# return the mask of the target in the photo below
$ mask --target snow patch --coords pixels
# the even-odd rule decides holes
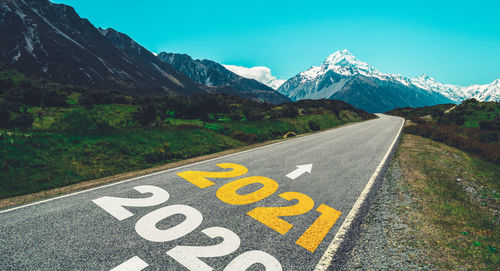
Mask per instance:
[[[7,12],[12,12],[11,8],[8,6],[6,2],[3,2],[2,5],[2,9]],[[5,14],[4,12],[3,14]]]
[[[12,58],[12,63],[15,62],[17,62],[19,59],[21,55],[21,51],[19,50],[19,46],[16,46],[17,50],[17,54]]]
[[[97,57],[98,59],[105,67],[110,73],[114,74],[115,72],[113,69],[109,67],[105,61],[106,60],[101,59],[103,58]]]
[[[32,7],[32,11],[35,13],[45,22],[52,28],[57,32],[55,33],[57,33],[78,46],[83,49],[85,49],[83,46],[73,39],[56,27],[51,23],[43,16],[39,13],[37,9],[33,8]]]
[[[104,29],[99,27],[98,30],[99,31],[101,35],[106,36],[108,32],[108,29]]]
[[[171,81],[180,86],[183,88],[184,88],[183,84],[176,78],[166,72],[157,65],[155,63],[151,63],[162,75],[166,77]]]

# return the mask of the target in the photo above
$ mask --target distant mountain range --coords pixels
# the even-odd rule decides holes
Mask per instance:
[[[194,60],[189,55],[185,54],[168,53],[162,52],[157,55],[158,58],[166,62],[186,76],[195,81],[208,86],[225,86],[239,91],[238,96],[247,97],[253,97],[258,99],[275,103],[281,103],[290,102],[289,98],[277,92],[270,87],[256,80],[245,78],[234,73],[219,63],[209,60]]]
[[[274,103],[290,102],[289,99],[257,81],[240,77],[214,62],[200,61],[199,65],[207,65],[207,73],[214,81],[191,79],[183,73],[191,67],[187,61],[182,73],[159,58],[126,35],[112,29],[95,28],[88,20],[80,18],[71,6],[60,4],[54,4],[46,0],[0,0],[0,66],[15,69],[21,72],[61,83],[87,87],[98,90],[117,90],[141,94],[164,93],[188,95],[206,93],[222,93]]]
[[[462,87],[442,84],[425,75],[415,78],[410,78],[396,74],[385,74],[364,62],[360,61],[347,50],[335,52],[326,59],[321,66],[314,66],[307,70],[298,74],[285,82],[277,91],[285,95],[294,101],[304,99],[337,99],[345,101],[359,108],[372,112],[384,112],[399,107],[416,107],[446,103],[456,103],[469,98],[474,98],[484,101],[500,101],[500,79],[488,85],[475,85],[467,87]]]
[[[88,20],[80,18],[73,8],[62,4],[54,4],[46,0],[0,0],[0,68],[11,68],[26,74],[61,83],[82,86],[97,90],[114,90],[142,94],[165,93],[187,95],[210,93],[223,93],[277,104],[304,99],[338,99],[370,112],[383,112],[399,107],[416,107],[446,103],[457,103],[465,99],[474,98],[483,101],[500,101],[500,79],[488,85],[476,85],[465,87],[442,84],[425,75],[415,78],[410,78],[400,75],[382,73],[366,63],[358,60],[347,50],[339,51],[331,55],[319,66],[315,66],[296,75],[283,83],[270,74],[270,70],[265,67],[246,68],[232,65],[222,65],[210,60],[195,60],[184,54],[162,53],[155,55],[126,35],[112,29],[95,28]],[[261,78],[261,82],[244,76],[258,79]],[[281,85],[276,91],[272,88]]]

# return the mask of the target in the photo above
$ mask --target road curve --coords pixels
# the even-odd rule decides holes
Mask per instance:
[[[32,204],[0,211],[0,270],[265,270],[298,270],[324,270],[336,251],[336,245],[354,218],[375,177],[398,137],[404,120],[381,114],[379,118],[222,157]],[[312,171],[307,173],[307,167],[296,167],[312,164]]]

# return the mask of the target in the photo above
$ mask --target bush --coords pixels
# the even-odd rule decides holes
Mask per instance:
[[[480,121],[479,122],[479,126],[481,130],[491,130],[500,131],[500,120],[496,120],[488,121],[482,120]]]
[[[18,127],[27,128],[31,127],[34,120],[33,115],[27,111],[27,107],[17,107],[14,103],[2,102],[0,105],[0,127],[9,128],[14,127]]]
[[[49,91],[45,93],[41,96],[43,106],[50,107],[65,107],[68,105],[66,101],[68,97],[64,94],[56,91]]]
[[[488,133],[483,133],[479,134],[479,136],[478,140],[481,142],[487,143],[491,143],[495,142],[499,140],[499,137],[497,133],[491,132],[486,132]]]
[[[487,143],[478,141],[455,134],[455,130],[459,127],[453,126],[437,127],[433,127],[429,125],[413,125],[405,128],[405,132],[429,138],[436,141],[455,147],[462,150],[482,157],[495,163],[500,163],[500,145],[496,143]],[[483,140],[491,140],[495,136],[487,135]]]
[[[19,114],[14,116],[9,122],[10,127],[19,127],[28,128],[32,126],[34,119],[31,113],[26,112],[22,112]]]
[[[168,143],[165,143],[162,147],[153,151],[145,153],[144,156],[145,161],[152,164],[168,160],[175,157],[171,150]]]
[[[309,127],[312,131],[316,131],[320,130],[320,126],[319,123],[313,120],[309,120],[311,121],[308,121],[308,125]]]
[[[63,131],[68,132],[75,132],[92,131],[107,130],[111,128],[109,124],[100,116],[91,111],[82,109],[77,109],[65,114],[60,120],[53,124],[52,128]]]
[[[142,126],[146,126],[152,123],[156,118],[156,111],[152,104],[148,104],[146,105],[141,105],[138,109],[134,116],[134,120],[135,120]]]
[[[297,116],[298,116],[299,113],[297,109],[297,108],[293,107],[295,106],[287,105],[283,106],[283,107],[281,111],[282,116],[284,117],[293,118]]]
[[[226,129],[222,126],[214,123],[206,123],[204,126],[204,128],[220,133],[224,133],[222,132]]]
[[[258,139],[257,135],[253,134],[248,134],[241,131],[236,131],[232,133],[231,132],[231,137],[237,140],[249,143],[254,143],[258,141]]]
[[[248,121],[256,121],[263,120],[265,116],[265,113],[261,111],[251,110],[253,111],[250,111],[245,114]]]
[[[415,123],[422,124],[426,123],[426,121],[420,117],[416,116],[412,116],[408,119]]]
[[[240,121],[242,118],[241,114],[237,112],[231,112],[228,116],[231,120],[232,121]]]

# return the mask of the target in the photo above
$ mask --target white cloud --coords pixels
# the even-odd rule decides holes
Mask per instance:
[[[263,66],[257,66],[249,68],[241,66],[231,65],[222,65],[227,69],[243,77],[247,78],[254,79],[274,89],[279,88],[286,80],[282,79],[278,79],[271,74],[270,68]]]

